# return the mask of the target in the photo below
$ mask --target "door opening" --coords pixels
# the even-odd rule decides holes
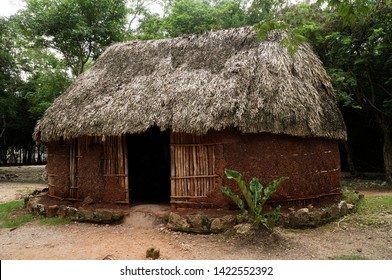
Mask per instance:
[[[170,203],[170,131],[162,131],[158,127],[153,127],[141,134],[137,134],[127,135],[129,191],[129,200],[130,205],[141,203]]]

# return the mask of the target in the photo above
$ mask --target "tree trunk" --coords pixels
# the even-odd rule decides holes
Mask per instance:
[[[346,158],[349,170],[351,174],[352,175],[356,175],[357,173],[352,159],[351,152],[350,148],[346,140],[343,145],[344,145],[345,155],[346,153]]]
[[[5,132],[6,128],[6,122],[4,114],[2,117],[3,123],[2,128],[0,134],[0,139],[2,138]]]
[[[384,164],[385,174],[385,178],[387,182],[392,182],[392,148],[391,131],[391,127],[389,122],[389,118],[385,117],[387,116],[383,116],[379,118],[380,120],[380,125],[382,130],[383,136],[383,154]]]

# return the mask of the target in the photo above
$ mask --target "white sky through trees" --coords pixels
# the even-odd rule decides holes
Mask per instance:
[[[8,17],[18,12],[17,11],[25,6],[25,5],[24,1],[20,0],[0,0],[0,16],[4,17]]]

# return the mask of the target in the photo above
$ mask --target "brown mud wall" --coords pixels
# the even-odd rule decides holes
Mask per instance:
[[[58,142],[52,142],[47,144],[48,152],[47,165],[46,165],[48,177],[48,186],[49,190],[48,195],[55,197],[68,197],[69,173],[69,154],[68,147],[63,140]]]
[[[304,138],[282,135],[241,133],[234,129],[217,132],[210,132],[199,138],[203,144],[214,145],[214,169],[214,190],[208,193],[206,197],[190,198],[188,202],[198,205],[207,204],[227,208],[232,205],[231,201],[221,193],[221,186],[230,186],[238,192],[238,188],[235,182],[226,178],[224,174],[224,168],[235,169],[242,174],[247,183],[254,177],[258,177],[261,183],[266,186],[268,182],[283,176],[290,177],[278,189],[271,199],[274,202],[311,200],[333,195],[340,194],[340,159],[337,141],[317,138]],[[109,143],[98,140],[87,140],[78,142],[77,167],[77,199],[83,200],[88,196],[96,202],[109,203],[119,202],[126,203],[126,190],[119,180],[125,174],[109,174],[104,168],[113,157],[110,153],[105,152],[104,145]],[[69,191],[70,179],[69,175],[70,165],[70,149],[71,141],[60,141],[48,144],[48,162],[47,167],[49,182],[49,195],[56,197],[69,198]]]
[[[77,160],[76,175],[77,195],[75,199],[83,201],[86,197],[90,197],[94,202],[105,203],[112,203],[125,200],[125,196],[124,189],[119,186],[118,177],[105,176],[103,168],[103,161],[108,159],[104,159],[103,146],[101,142],[91,139],[79,141]],[[47,165],[49,192],[50,196],[62,198],[70,198],[69,190],[70,182],[69,169],[70,171],[70,153],[71,141],[61,141],[57,142],[52,142],[47,144],[48,148],[48,160]]]
[[[94,143],[81,147],[79,156],[78,167],[78,176],[77,180],[78,192],[78,198],[83,200],[88,196],[96,202],[102,202],[106,199],[102,195],[102,191],[104,187],[104,182],[102,174],[102,168],[101,164],[102,154],[102,145]]]
[[[264,187],[272,180],[284,176],[289,177],[278,189],[276,193],[271,197],[271,202],[312,200],[340,194],[340,157],[337,141],[317,138],[304,138],[282,135],[241,133],[235,130],[226,130],[222,132],[212,132],[207,134],[206,141],[218,143],[222,149],[223,157],[216,162],[218,174],[224,186],[230,186],[238,192],[238,188],[235,182],[226,178],[224,174],[224,168],[232,169],[241,173],[247,183],[254,177],[258,177]],[[210,194],[216,202],[209,201],[226,209],[228,201],[221,198],[216,194]],[[219,187],[216,192],[221,192]]]

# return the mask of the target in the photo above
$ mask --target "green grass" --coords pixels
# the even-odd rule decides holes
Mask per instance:
[[[377,214],[381,212],[388,212],[392,213],[392,196],[372,196],[370,197],[365,197],[365,198],[357,207],[357,213],[362,214]]]
[[[367,260],[369,259],[361,255],[341,255],[339,256],[334,256],[327,258],[330,260]]]
[[[13,201],[5,203],[0,204],[0,228],[15,228],[34,220],[39,220],[41,225],[61,225],[71,223],[71,221],[69,220],[57,217],[50,218],[46,218],[42,216],[37,216],[30,213],[27,213],[26,209],[23,208],[24,204],[23,200],[16,200],[18,201]]]
[[[353,203],[357,198],[358,200],[358,194],[353,191],[349,190],[348,189],[343,187],[342,190],[343,197],[346,202],[349,203]]]
[[[349,223],[353,223],[361,227],[381,227],[388,226],[392,225],[391,215],[392,213],[392,196],[365,196],[365,198],[354,208],[354,212],[344,221]]]
[[[21,200],[16,200],[18,201],[13,201],[5,203],[0,204],[0,228],[10,228],[17,227],[26,223],[34,219],[34,215],[24,212],[26,211],[20,211],[24,209],[23,208],[24,202]]]
[[[3,221],[0,225],[0,228],[11,228],[18,227],[29,222],[34,219],[34,216],[31,214],[25,214],[16,217],[12,219],[7,219]]]
[[[15,210],[20,209],[23,207],[24,202],[21,200],[16,200],[18,201],[14,201],[0,204],[0,220],[2,220],[6,218],[8,216],[9,212],[11,212]]]

